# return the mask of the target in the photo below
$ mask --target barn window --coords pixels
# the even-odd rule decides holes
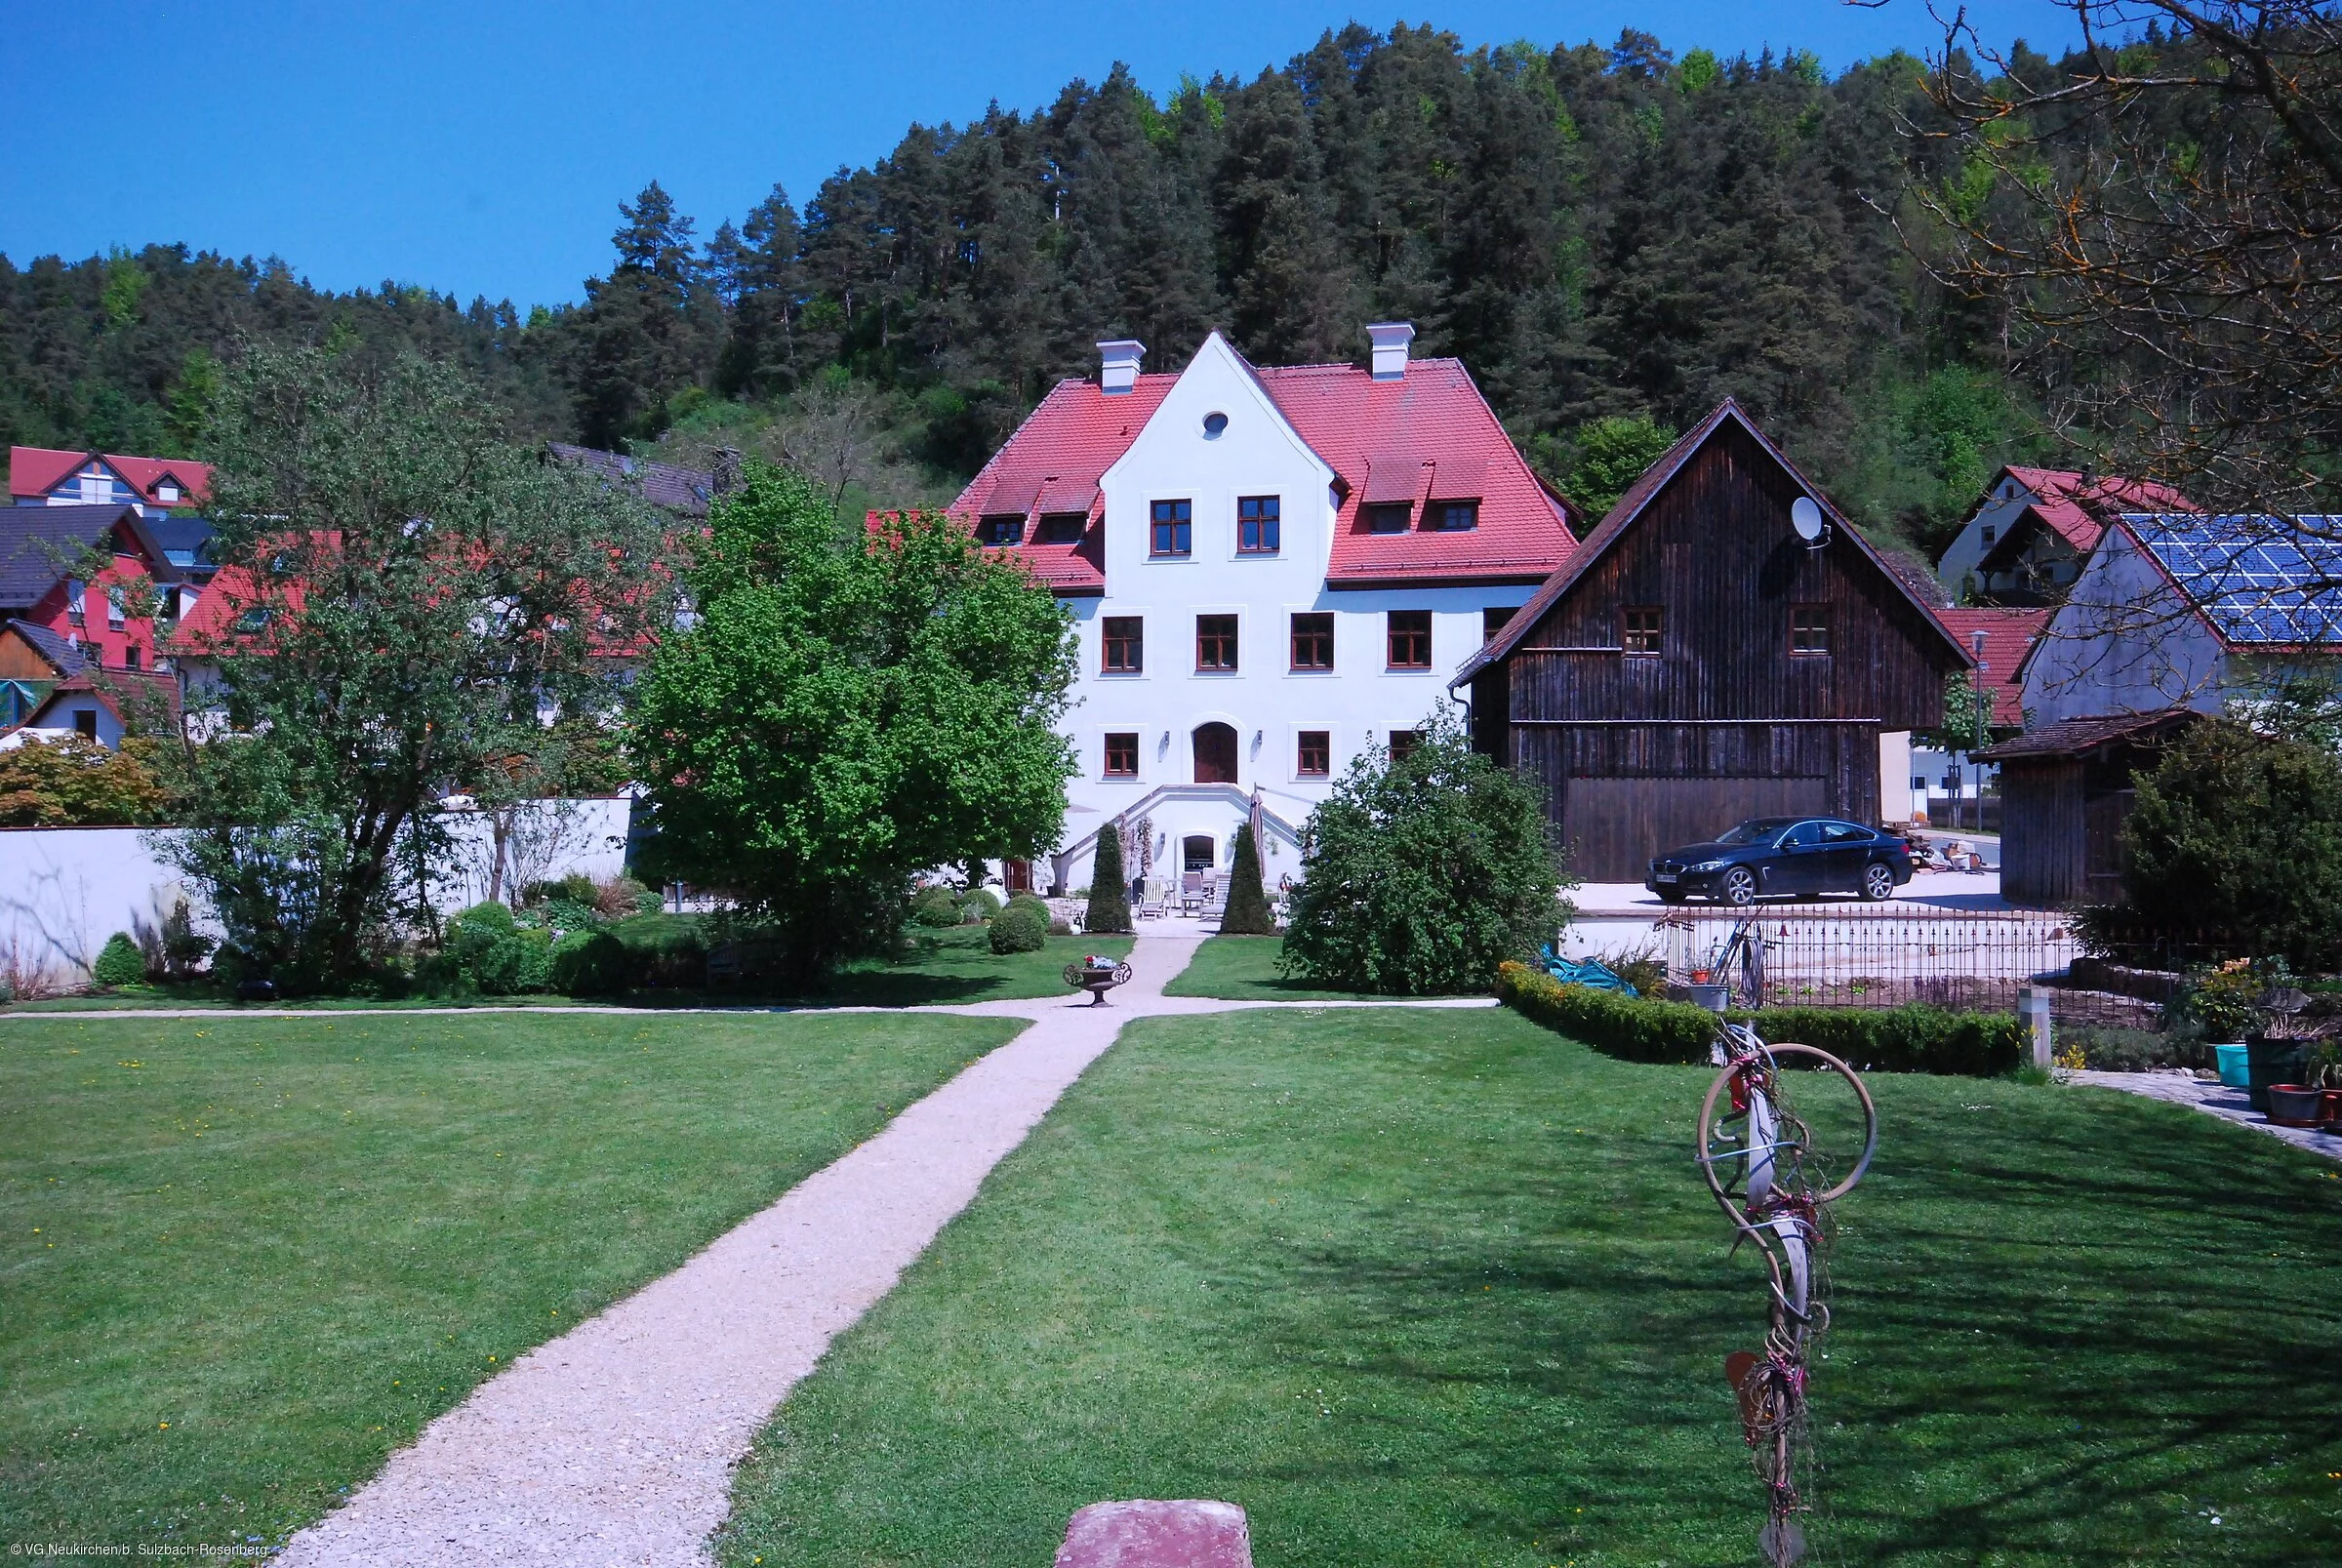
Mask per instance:
[[[1209,615],[1196,617],[1197,657],[1196,665],[1197,671],[1232,672],[1238,668],[1238,617],[1232,615]]]
[[[1143,672],[1143,617],[1110,617],[1104,619],[1102,671],[1110,673],[1137,674]]]
[[[1492,638],[1507,625],[1518,607],[1498,607],[1490,606],[1482,609],[1483,642]]]
[[[1302,777],[1326,777],[1330,772],[1330,731],[1303,731],[1298,734],[1296,773]]]
[[[1108,778],[1136,778],[1139,770],[1139,736],[1134,733],[1110,733],[1105,736],[1104,773]]]
[[[1658,655],[1663,652],[1664,615],[1661,607],[1641,606],[1625,608],[1622,612],[1622,649],[1629,655]]]
[[[1334,619],[1332,613],[1295,613],[1291,619],[1291,668],[1295,670],[1313,670],[1330,671],[1334,666]]]
[[[1791,649],[1792,654],[1827,656],[1833,652],[1831,612],[1829,606],[1800,606],[1792,609]]]
[[[1425,610],[1412,611],[1392,611],[1388,613],[1388,664],[1391,669],[1429,669],[1432,665],[1432,612]]]

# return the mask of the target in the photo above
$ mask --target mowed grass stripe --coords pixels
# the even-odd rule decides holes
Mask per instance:
[[[792,1396],[743,1470],[722,1550],[726,1563],[1027,1565],[1046,1560],[1072,1509],[1103,1498],[1214,1496],[1247,1508],[1263,1568],[1378,1564],[1716,1564],[1753,1562],[1762,1507],[1720,1370],[1724,1354],[1761,1341],[1763,1290],[1753,1260],[1736,1259],[1687,1155],[1704,1071],[1615,1064],[1510,1015],[1326,1010],[1136,1023],[885,1301]],[[1878,1172],[1846,1205],[1836,1258],[1838,1323],[1815,1375],[1823,1560],[1905,1563],[2301,1562],[2319,1556],[2342,1516],[2339,1202],[2331,1167],[2242,1130],[2127,1096],[1973,1080],[1876,1078],[1886,1133]]]
[[[667,1271],[1016,1031],[1015,1022],[929,1017],[506,1016],[0,1023],[0,1074],[10,1128],[0,1166],[0,1540],[199,1545],[279,1537],[321,1513],[428,1422],[518,1354]]]

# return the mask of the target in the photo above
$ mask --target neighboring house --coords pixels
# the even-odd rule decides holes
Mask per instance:
[[[557,462],[593,471],[620,488],[631,490],[646,502],[681,517],[705,518],[714,497],[731,487],[737,468],[731,464],[721,471],[701,470],[566,443],[546,443],[545,455]]]
[[[1756,815],[1831,815],[1868,824],[1881,819],[1881,737],[1940,725],[1946,677],[1969,666],[1968,651],[1896,572],[1730,400],[1664,453],[1517,615],[1452,680],[1471,689],[1476,744],[1541,784],[1575,874],[1592,881],[1640,881],[1651,858]]]
[[[143,724],[149,729],[176,724],[179,710],[177,685],[169,676],[138,671],[101,671],[87,666],[58,682],[21,726],[0,736],[0,749],[31,740],[50,740],[73,733],[112,749],[118,748],[125,735]]]
[[[203,504],[209,498],[211,466],[185,460],[149,458],[20,446],[11,448],[9,485],[13,505],[66,505],[130,504],[151,517]]]
[[[2193,504],[2171,488],[2146,481],[2010,465],[2001,469],[1968,521],[1938,562],[1937,574],[1960,604],[1978,600],[2008,605],[2050,605],[2070,586],[2113,517],[2124,511],[2189,511]]]
[[[78,646],[42,625],[13,619],[0,625],[0,733],[27,723],[61,680],[82,670],[86,663]]]
[[[107,669],[155,669],[158,629],[165,632],[195,600],[200,587],[169,560],[169,552],[136,505],[110,504],[0,508],[0,615],[42,626],[79,647],[85,657]],[[95,551],[112,562],[86,581],[71,573]],[[151,613],[146,588],[161,590],[160,617]]]
[[[2110,527],[2066,599],[2036,643],[2023,670],[2023,709],[2036,727],[2067,719],[2148,713],[2182,707],[2211,714],[2250,704],[2288,674],[2341,674],[2335,660],[2342,649],[2342,518],[2130,514]]]
[[[1938,617],[1967,648],[1976,664],[1972,676],[1987,697],[1986,733],[1949,750],[1930,745],[1911,746],[1908,762],[1911,819],[1936,825],[1968,826],[1976,823],[1977,799],[1993,776],[1989,764],[1976,764],[1972,747],[2017,733],[2024,725],[2021,674],[2029,651],[2045,626],[2052,612],[2046,607],[1976,608],[1938,610]],[[1891,798],[1896,775],[1882,765],[1882,787]]]
[[[1573,549],[1567,505],[1529,471],[1463,366],[1452,358],[1410,361],[1406,324],[1370,326],[1371,366],[1254,367],[1214,333],[1179,374],[1141,375],[1143,344],[1102,342],[1102,379],[1057,385],[949,508],[987,547],[1019,560],[1073,614],[1081,663],[1066,726],[1080,771],[1069,786],[1070,819],[1049,880],[1062,888],[1086,884],[1099,830],[1116,822],[1150,826],[1126,874],[1169,880],[1188,870],[1226,869],[1234,831],[1259,796],[1268,883],[1299,872],[1298,826],[1354,757],[1403,745],[1444,697],[1440,681]]]

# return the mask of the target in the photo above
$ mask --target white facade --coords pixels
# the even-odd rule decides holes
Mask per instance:
[[[1334,469],[1305,442],[1242,360],[1214,334],[1100,482],[1105,521],[1104,595],[1066,598],[1078,625],[1081,670],[1066,724],[1082,771],[1070,784],[1066,845],[1036,879],[1070,889],[1088,885],[1097,830],[1114,818],[1148,819],[1150,866],[1126,865],[1126,875],[1173,881],[1195,863],[1223,871],[1255,789],[1270,819],[1262,864],[1271,890],[1301,872],[1296,831],[1355,756],[1388,748],[1393,731],[1416,731],[1434,708],[1451,703],[1443,682],[1484,641],[1486,610],[1520,606],[1535,590],[1530,583],[1329,590],[1326,581],[1340,503]],[[1430,662],[1418,667],[1392,667],[1392,612],[1430,615]],[[1332,668],[1294,668],[1295,616],[1331,615]],[[1239,503],[1267,498],[1277,502],[1277,547],[1248,551],[1239,544]],[[1198,617],[1233,618],[1234,669],[1202,667]],[[1185,502],[1191,530],[1185,555],[1151,548],[1154,504]],[[1108,623],[1139,622],[1143,652],[1138,670],[1108,668]],[[1212,764],[1213,725],[1234,732],[1233,766],[1224,783]]]
[[[1937,562],[1937,577],[1957,600],[1964,600],[1967,593],[1982,586],[1978,564],[2036,499],[2033,492],[2017,478],[2004,472]]]

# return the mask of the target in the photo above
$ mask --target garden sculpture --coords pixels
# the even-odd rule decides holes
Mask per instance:
[[[1829,1207],[1861,1181],[1876,1148],[1877,1118],[1869,1091],[1848,1065],[1824,1051],[1798,1044],[1768,1045],[1750,1028],[1729,1023],[1719,1014],[1713,1058],[1720,1067],[1699,1110],[1697,1157],[1704,1178],[1741,1241],[1755,1241],[1769,1270],[1768,1333],[1761,1352],[1742,1350],[1725,1357],[1725,1374],[1736,1394],[1746,1441],[1768,1491],[1769,1518],[1758,1539],[1767,1561],[1780,1568],[1798,1562],[1806,1550],[1797,1476],[1808,1468],[1807,1356],[1829,1322],[1822,1265],[1829,1226]],[[1798,1075],[1797,1105],[1791,1104],[1788,1067],[1819,1069]]]
[[[1130,981],[1131,973],[1128,963],[1109,956],[1092,954],[1067,964],[1063,972],[1064,981],[1070,987],[1089,990],[1093,997],[1093,1005],[1105,1005],[1107,991]]]

